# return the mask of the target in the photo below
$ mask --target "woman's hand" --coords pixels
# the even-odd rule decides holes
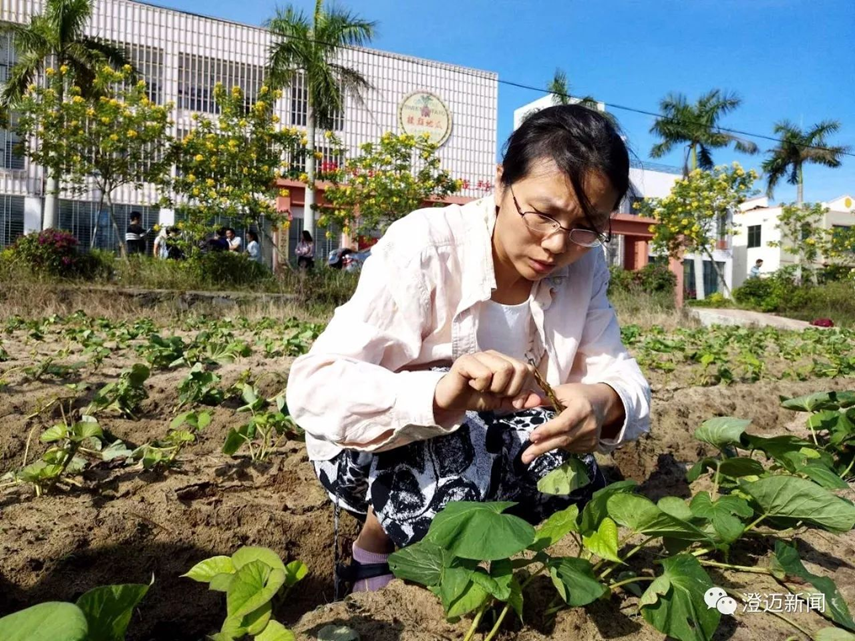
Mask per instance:
[[[532,390],[531,366],[496,351],[491,350],[462,356],[455,361],[450,370],[437,384],[434,397],[434,410],[437,423],[442,424],[441,418],[467,410],[481,411],[496,410],[521,410],[536,407],[543,403],[543,398]]]
[[[561,449],[574,453],[589,453],[596,450],[601,436],[614,436],[624,417],[624,408],[619,396],[609,385],[572,383],[554,387],[556,398],[566,407],[564,411],[533,431],[530,436],[532,445],[526,449],[522,457],[522,462],[528,464],[540,455],[553,450]],[[611,434],[603,434],[604,426]]]

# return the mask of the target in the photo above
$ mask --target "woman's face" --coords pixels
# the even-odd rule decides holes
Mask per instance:
[[[225,234],[227,239],[231,240],[235,237],[235,233],[230,230],[226,230],[226,232]]]
[[[494,248],[498,259],[506,269],[512,267],[520,277],[530,281],[537,281],[574,262],[593,249],[573,243],[566,231],[559,230],[545,237],[528,228],[514,203],[514,195],[521,211],[544,214],[553,218],[565,229],[578,228],[603,232],[608,231],[608,221],[619,196],[606,177],[598,173],[589,174],[584,182],[586,194],[596,213],[590,220],[582,210],[569,179],[552,160],[542,160],[535,163],[527,176],[508,187],[501,185],[501,168],[497,176],[496,202],[499,209],[493,237]]]

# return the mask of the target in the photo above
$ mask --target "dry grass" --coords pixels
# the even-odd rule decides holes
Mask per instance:
[[[299,295],[300,287],[295,288],[296,300],[272,299],[262,294],[256,296],[242,292],[233,293],[239,302],[229,299],[230,294],[225,293],[210,301],[194,301],[190,306],[177,294],[173,297],[136,296],[117,289],[60,285],[48,281],[30,280],[23,283],[7,283],[0,291],[0,319],[16,315],[26,318],[34,318],[52,315],[67,315],[81,309],[91,316],[101,316],[117,320],[130,320],[147,317],[164,324],[190,315],[220,318],[224,317],[245,316],[250,319],[265,317],[287,318],[292,316],[304,321],[325,322],[331,318],[335,307],[332,297],[323,304],[306,304]],[[681,310],[675,310],[665,298],[639,293],[623,293],[618,291],[609,295],[621,325],[636,324],[643,328],[660,327],[670,330],[680,327],[695,327],[699,323]],[[312,281],[307,279],[306,285],[311,287]]]

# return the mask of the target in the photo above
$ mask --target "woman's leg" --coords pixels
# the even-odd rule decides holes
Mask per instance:
[[[374,554],[391,554],[395,548],[394,544],[389,536],[385,532],[380,524],[372,507],[369,507],[367,517],[354,544],[361,549]]]

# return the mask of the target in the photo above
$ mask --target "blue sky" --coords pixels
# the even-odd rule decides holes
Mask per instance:
[[[558,65],[567,72],[573,94],[590,94],[604,102],[657,112],[659,100],[670,91],[684,92],[692,101],[711,87],[737,91],[744,104],[721,123],[726,127],[771,136],[773,123],[785,117],[806,127],[826,118],[841,120],[842,129],[832,143],[855,145],[855,0],[497,0],[347,0],[345,6],[378,23],[375,48],[498,72],[498,79],[543,88]],[[258,25],[273,12],[274,3],[266,0],[158,0],[163,6]],[[846,193],[855,195],[855,157],[849,156],[837,170],[810,166],[805,171],[805,199],[827,200]],[[614,109],[637,156],[646,161],[654,139],[648,132],[653,118]],[[543,94],[499,84],[498,132],[500,145],[511,131],[513,109]],[[726,148],[713,154],[717,164],[736,160],[759,169],[761,156],[748,157]],[[795,188],[785,184],[776,190],[776,200],[794,200]],[[314,0],[297,0],[294,4],[310,13]],[[680,166],[679,152],[659,161]],[[756,140],[762,151],[774,145],[770,140]]]

